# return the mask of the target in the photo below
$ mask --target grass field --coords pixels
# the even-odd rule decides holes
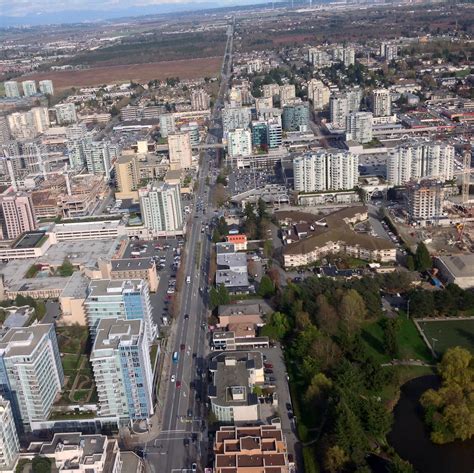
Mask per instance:
[[[414,359],[432,363],[433,361],[430,351],[426,346],[423,340],[419,334],[412,320],[405,317],[401,316],[397,339],[399,348],[399,359],[406,360]],[[362,331],[362,338],[366,343],[369,351],[379,363],[386,363],[392,359],[384,349],[384,332],[382,326],[382,319],[365,326]]]
[[[143,84],[154,79],[162,80],[171,77],[178,77],[182,79],[193,79],[207,77],[216,77],[222,64],[222,57],[210,57],[206,58],[169,61],[141,64],[118,65],[114,66],[92,67],[88,69],[73,71],[53,71],[29,75],[28,79],[40,80],[45,79],[51,79],[54,84],[55,91],[60,91],[74,87],[83,87],[96,86],[104,84],[128,82],[132,80]],[[17,80],[26,79],[22,77]]]
[[[449,348],[455,346],[461,346],[468,349],[472,352],[474,352],[474,319],[472,320],[455,320],[418,322],[421,328],[425,334],[430,344],[433,344],[433,340],[434,338],[434,349],[437,354],[442,355]]]

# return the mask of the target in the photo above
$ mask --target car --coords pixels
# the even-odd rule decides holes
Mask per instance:
[[[269,369],[264,369],[264,373],[267,374],[273,374],[273,370]]]
[[[192,409],[188,409],[187,412],[187,416],[188,418],[192,418],[193,417],[193,413]]]
[[[173,374],[171,377],[171,381],[173,384],[176,380],[176,376]]]
[[[180,346],[180,350],[183,351],[184,351],[186,347],[185,344],[181,344]]]
[[[286,409],[289,411],[293,410],[292,409],[291,403],[287,402],[286,405]]]
[[[176,387],[178,390],[181,386],[181,381],[176,381]]]
[[[188,320],[189,318],[189,314],[185,314],[184,317],[185,320]]]
[[[293,412],[289,411],[288,412],[288,418],[289,420],[293,419],[294,415],[293,416]]]
[[[264,363],[264,367],[268,369],[272,369],[273,367],[274,366],[270,363]]]
[[[196,358],[197,357],[197,353],[193,353],[192,356],[192,358]]]
[[[193,463],[191,467],[191,471],[194,472],[198,471],[197,470],[197,464],[195,463]]]
[[[183,441],[183,443],[185,447],[189,446],[189,440],[188,438],[184,438]]]

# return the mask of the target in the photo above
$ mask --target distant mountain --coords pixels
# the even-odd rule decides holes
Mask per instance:
[[[0,15],[0,27],[31,26],[35,26],[51,24],[66,24],[104,21],[117,19],[160,14],[198,11],[226,7],[247,5],[262,3],[268,3],[268,0],[251,0],[243,1],[233,0],[229,2],[218,1],[179,3],[167,3],[155,5],[135,7],[117,8],[113,10],[67,10],[52,12],[40,12],[23,16],[16,16]]]

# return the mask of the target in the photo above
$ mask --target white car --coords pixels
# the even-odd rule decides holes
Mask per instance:
[[[175,383],[176,379],[176,376],[173,374],[171,377],[171,383]]]

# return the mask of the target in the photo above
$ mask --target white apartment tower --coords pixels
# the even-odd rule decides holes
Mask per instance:
[[[170,134],[175,132],[176,128],[174,116],[172,113],[167,113],[169,114],[164,114],[160,115],[159,119],[160,127],[160,133],[161,137],[166,138]]]
[[[48,420],[54,400],[64,384],[64,376],[55,332],[53,324],[39,324],[28,327],[10,329],[0,342],[0,390],[2,395],[11,402],[15,419],[27,430],[31,430],[33,422]]]
[[[5,93],[6,97],[11,98],[13,98],[20,97],[20,93],[19,86],[17,81],[5,81],[4,84]]]
[[[337,129],[345,129],[346,123],[346,118],[349,112],[348,99],[346,95],[341,93],[337,93],[330,96],[329,104],[330,106],[330,118],[332,126]]]
[[[448,144],[440,142],[418,141],[410,141],[396,147],[388,156],[387,165],[387,179],[389,184],[395,186],[405,185],[411,181],[420,181],[421,179],[430,178],[442,181],[452,180],[454,176],[454,147]]]
[[[397,58],[398,54],[398,49],[397,45],[392,43],[386,42],[382,42],[380,46],[380,56],[386,60],[388,62],[389,62]]]
[[[142,320],[104,319],[99,322],[90,360],[93,368],[99,402],[99,416],[118,417],[125,425],[138,420],[148,419],[153,413],[153,372],[149,352],[149,346],[144,333]]]
[[[189,169],[192,164],[192,154],[191,141],[189,132],[180,132],[176,133],[168,134],[169,157],[170,167],[171,170]]]
[[[247,156],[251,155],[252,151],[252,137],[250,129],[241,129],[239,128],[229,132],[227,141],[228,151],[229,157],[240,156]]]
[[[182,230],[183,224],[183,220],[180,191],[180,185],[172,185],[156,181],[147,185],[147,187],[139,190],[140,206],[145,227],[157,235],[165,235],[169,232],[177,232]]]
[[[292,101],[296,96],[296,89],[294,84],[286,84],[281,86],[280,87],[280,105],[282,106],[287,103]]]
[[[41,93],[47,95],[54,95],[54,89],[52,80],[43,80],[39,81],[39,88]]]
[[[9,401],[0,396],[0,471],[13,470],[13,467],[17,460],[20,448],[18,436],[12,409]]]
[[[314,110],[322,110],[328,106],[330,97],[330,90],[322,81],[315,79],[311,79],[308,83],[308,98],[312,103]]]
[[[33,96],[33,95],[37,94],[36,82],[33,80],[26,80],[28,81],[23,81],[22,84],[23,92],[25,97]]]
[[[353,112],[348,115],[346,119],[346,139],[356,141],[360,143],[367,143],[373,140],[373,116],[371,112]]]
[[[308,62],[316,68],[324,67],[325,66],[329,64],[329,57],[326,51],[323,50],[319,48],[309,48],[308,53]]]
[[[372,97],[373,113],[375,117],[390,116],[391,114],[391,100],[390,91],[387,89],[374,89],[372,93]]]
[[[349,152],[337,150],[322,150],[315,153],[311,153],[305,154],[294,159],[293,163],[294,183],[295,192],[318,192],[344,190],[348,190],[352,189],[357,185],[358,179],[358,156]]]

